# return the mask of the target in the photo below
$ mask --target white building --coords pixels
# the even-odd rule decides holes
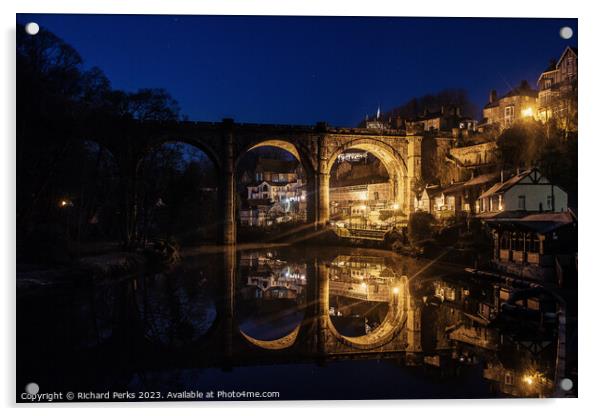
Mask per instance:
[[[260,158],[254,172],[245,172],[243,180],[247,185],[247,197],[240,206],[240,219],[241,225],[250,226],[270,226],[274,224],[295,221],[306,221],[306,188],[303,171],[298,161],[288,161]],[[255,182],[247,183],[251,182],[254,178]]]
[[[476,212],[481,216],[507,211],[534,212],[563,212],[568,210],[568,196],[565,191],[542,176],[538,169],[534,168],[517,174],[504,181],[495,184],[481,195],[477,201]]]
[[[256,199],[266,199],[274,202],[301,201],[305,201],[306,196],[306,192],[304,184],[300,178],[292,182],[275,182],[264,180],[260,182],[247,186],[248,198],[249,200]]]

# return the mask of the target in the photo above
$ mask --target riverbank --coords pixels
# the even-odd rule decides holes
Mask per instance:
[[[148,260],[142,253],[118,251],[114,252],[82,257],[67,265],[45,265],[22,263],[17,263],[16,286],[18,294],[44,288],[74,285],[80,285],[104,278],[117,279],[143,270]]]

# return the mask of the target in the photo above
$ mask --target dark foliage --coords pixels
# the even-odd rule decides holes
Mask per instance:
[[[137,228],[138,199],[132,191],[136,189],[136,176],[125,171],[123,161],[131,150],[141,146],[119,128],[127,122],[144,121],[170,121],[179,119],[179,107],[166,90],[147,88],[132,93],[113,89],[104,73],[98,68],[85,69],[81,57],[76,50],[52,33],[43,29],[35,36],[27,35],[20,24],[17,29],[16,61],[17,65],[17,227],[18,257],[24,260],[46,261],[65,260],[76,254],[80,243],[120,240],[126,242],[132,238],[142,238],[141,232]],[[155,185],[162,184],[172,193],[165,198],[170,201],[170,214],[184,220],[190,216],[185,207],[189,210],[203,199],[198,193],[199,181],[212,182],[206,177],[208,166],[185,163],[186,169],[182,170],[182,160],[171,159],[154,171],[157,177],[168,176],[174,181],[168,184],[164,181],[156,181]],[[110,126],[98,133],[97,137],[83,136],[79,127],[91,124],[97,126]],[[126,221],[135,225],[124,232]],[[179,177],[169,176],[180,168]],[[182,191],[186,186],[194,191]],[[51,253],[41,258],[39,253]],[[180,229],[173,224],[172,230]]]
[[[424,95],[420,97],[415,97],[401,105],[381,114],[381,120],[393,119],[399,117],[402,119],[413,119],[423,114],[425,110],[432,112],[439,111],[443,105],[449,107],[454,106],[460,108],[463,116],[474,117],[478,112],[477,107],[470,101],[467,91],[460,89],[447,89],[438,92]],[[369,117],[374,118],[375,114]]]
[[[434,218],[430,213],[424,212],[416,212],[411,214],[410,215],[408,225],[408,237],[409,241],[412,246],[421,246],[433,238],[434,231],[433,228]]]

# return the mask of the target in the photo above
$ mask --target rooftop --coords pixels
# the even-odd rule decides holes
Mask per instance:
[[[529,169],[519,173],[515,175],[503,182],[499,182],[495,184],[480,196],[478,198],[486,198],[498,194],[502,193],[509,189],[531,173],[535,169]]]
[[[491,182],[495,181],[499,176],[500,175],[496,172],[492,172],[494,173],[483,174],[475,177],[464,183],[466,187],[482,185]]]
[[[526,230],[533,231],[543,234],[548,233],[557,229],[577,222],[577,220],[573,213],[569,211],[561,212],[555,212],[531,213],[507,212],[503,211],[485,218],[485,222],[490,225],[513,227]]]
[[[490,108],[498,106],[501,99],[517,96],[526,96],[534,98],[538,97],[538,92],[531,87],[527,81],[523,80],[518,87],[513,88],[504,95],[496,99],[496,100],[485,105],[485,108]]]

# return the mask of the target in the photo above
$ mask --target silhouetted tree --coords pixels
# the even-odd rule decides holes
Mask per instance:
[[[467,92],[463,89],[446,89],[436,93],[432,93],[417,97],[412,98],[403,104],[388,111],[382,113],[380,118],[383,120],[393,119],[399,117],[402,119],[413,119],[423,114],[425,109],[430,112],[439,111],[442,106],[452,107],[450,106],[460,107],[463,116],[473,117],[478,113],[477,108],[470,100]],[[365,119],[358,124],[362,128],[365,124]],[[375,114],[368,116],[371,118],[375,118]]]
[[[500,158],[503,168],[526,168],[536,166],[540,156],[541,149],[545,142],[545,132],[541,123],[521,120],[516,122],[510,127],[504,130],[499,137],[497,142],[500,154]]]
[[[432,239],[434,233],[432,226],[435,220],[431,214],[426,212],[416,212],[411,214],[410,213],[408,224],[408,238],[412,246],[420,246],[428,240]]]
[[[179,108],[174,99],[163,89],[144,89],[131,93],[112,89],[109,81],[99,68],[84,69],[83,60],[76,50],[54,34],[42,28],[36,36],[27,35],[22,25],[18,25],[16,54],[17,68],[17,235],[19,247],[34,243],[39,245],[28,251],[44,252],[42,245],[61,247],[66,253],[69,242],[90,238],[116,238],[115,225],[119,219],[122,223],[121,229],[133,229],[136,219],[135,173],[125,172],[119,164],[143,145],[137,139],[121,132],[119,127],[120,120],[171,121],[179,119]],[[108,128],[102,145],[83,136],[79,127],[90,123]],[[126,242],[132,238],[132,234],[128,231],[121,234]],[[119,153],[111,154],[112,149],[118,149]],[[27,250],[17,250],[21,255]]]

